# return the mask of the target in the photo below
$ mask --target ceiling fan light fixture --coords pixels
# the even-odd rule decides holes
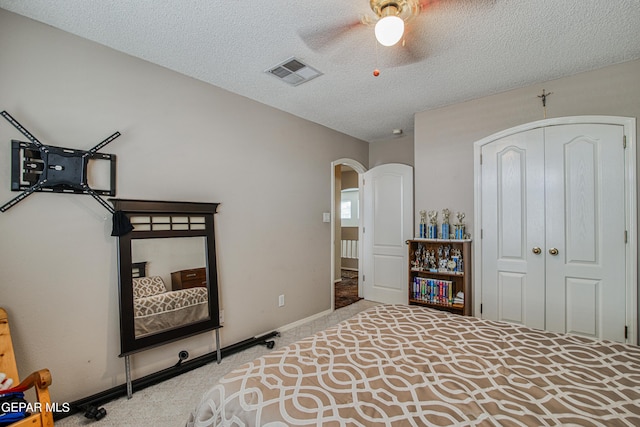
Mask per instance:
[[[384,46],[393,46],[399,41],[400,41],[404,33],[404,20],[397,16],[393,15],[381,17],[375,25],[375,35],[378,42]]]

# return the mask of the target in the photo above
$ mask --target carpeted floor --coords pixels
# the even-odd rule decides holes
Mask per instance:
[[[164,427],[173,427],[184,426],[190,414],[195,408],[203,394],[217,382],[219,378],[237,367],[271,351],[264,346],[258,345],[224,358],[220,364],[212,363],[136,392],[130,400],[125,397],[100,405],[108,411],[106,417],[99,421],[87,419],[80,413],[68,417],[54,422],[57,427],[91,426],[102,427],[139,427],[143,426]],[[360,301],[326,315],[293,328],[281,332],[281,336],[276,338],[276,349],[311,335],[353,316],[359,312],[379,304],[365,300]]]
[[[361,299],[358,295],[358,271],[346,270],[342,269],[341,272],[342,279],[340,282],[336,282],[335,287],[335,309],[347,306]]]

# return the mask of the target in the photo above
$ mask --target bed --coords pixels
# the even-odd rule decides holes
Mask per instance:
[[[208,292],[206,287],[197,287],[173,291],[168,291],[161,276],[133,277],[133,299],[135,334],[136,338],[199,321],[209,318]]]
[[[335,326],[263,356],[230,372],[205,394],[187,422],[188,427],[217,426],[447,426],[492,426],[496,425],[535,426],[577,425],[586,426],[640,426],[640,347],[532,329],[513,324],[457,315],[417,306],[399,305],[378,305]]]

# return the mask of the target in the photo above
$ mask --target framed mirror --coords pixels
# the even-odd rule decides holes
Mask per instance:
[[[130,354],[207,331],[220,328],[214,218],[219,203],[201,203],[110,199],[116,211],[122,211],[134,227],[132,231],[118,238],[121,357]]]

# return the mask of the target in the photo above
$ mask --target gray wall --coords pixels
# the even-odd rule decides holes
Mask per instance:
[[[123,135],[102,151],[118,155],[118,198],[213,202],[220,202],[216,223],[221,305],[225,312],[225,326],[221,331],[223,347],[329,309],[332,280],[330,269],[330,224],[322,223],[322,213],[331,211],[331,162],[340,158],[353,158],[366,165],[369,147],[366,143],[179,74],[0,9],[0,109],[5,109],[45,144],[87,150],[117,130]],[[116,238],[111,237],[111,215],[90,196],[36,193],[0,216],[0,303],[9,312],[20,370],[23,375],[47,366],[53,373],[52,399],[59,402],[75,400],[124,383],[124,364],[120,354]],[[132,365],[134,379],[175,364],[179,350],[187,349],[192,358],[214,350],[214,334],[208,333],[134,355]],[[2,118],[0,125],[0,199],[3,204],[18,194],[10,191],[10,139],[26,139]],[[279,294],[286,294],[286,306],[278,309]]]
[[[414,132],[408,132],[399,136],[390,138],[380,141],[373,142],[369,144],[369,169],[382,164],[399,163],[414,166]]]

